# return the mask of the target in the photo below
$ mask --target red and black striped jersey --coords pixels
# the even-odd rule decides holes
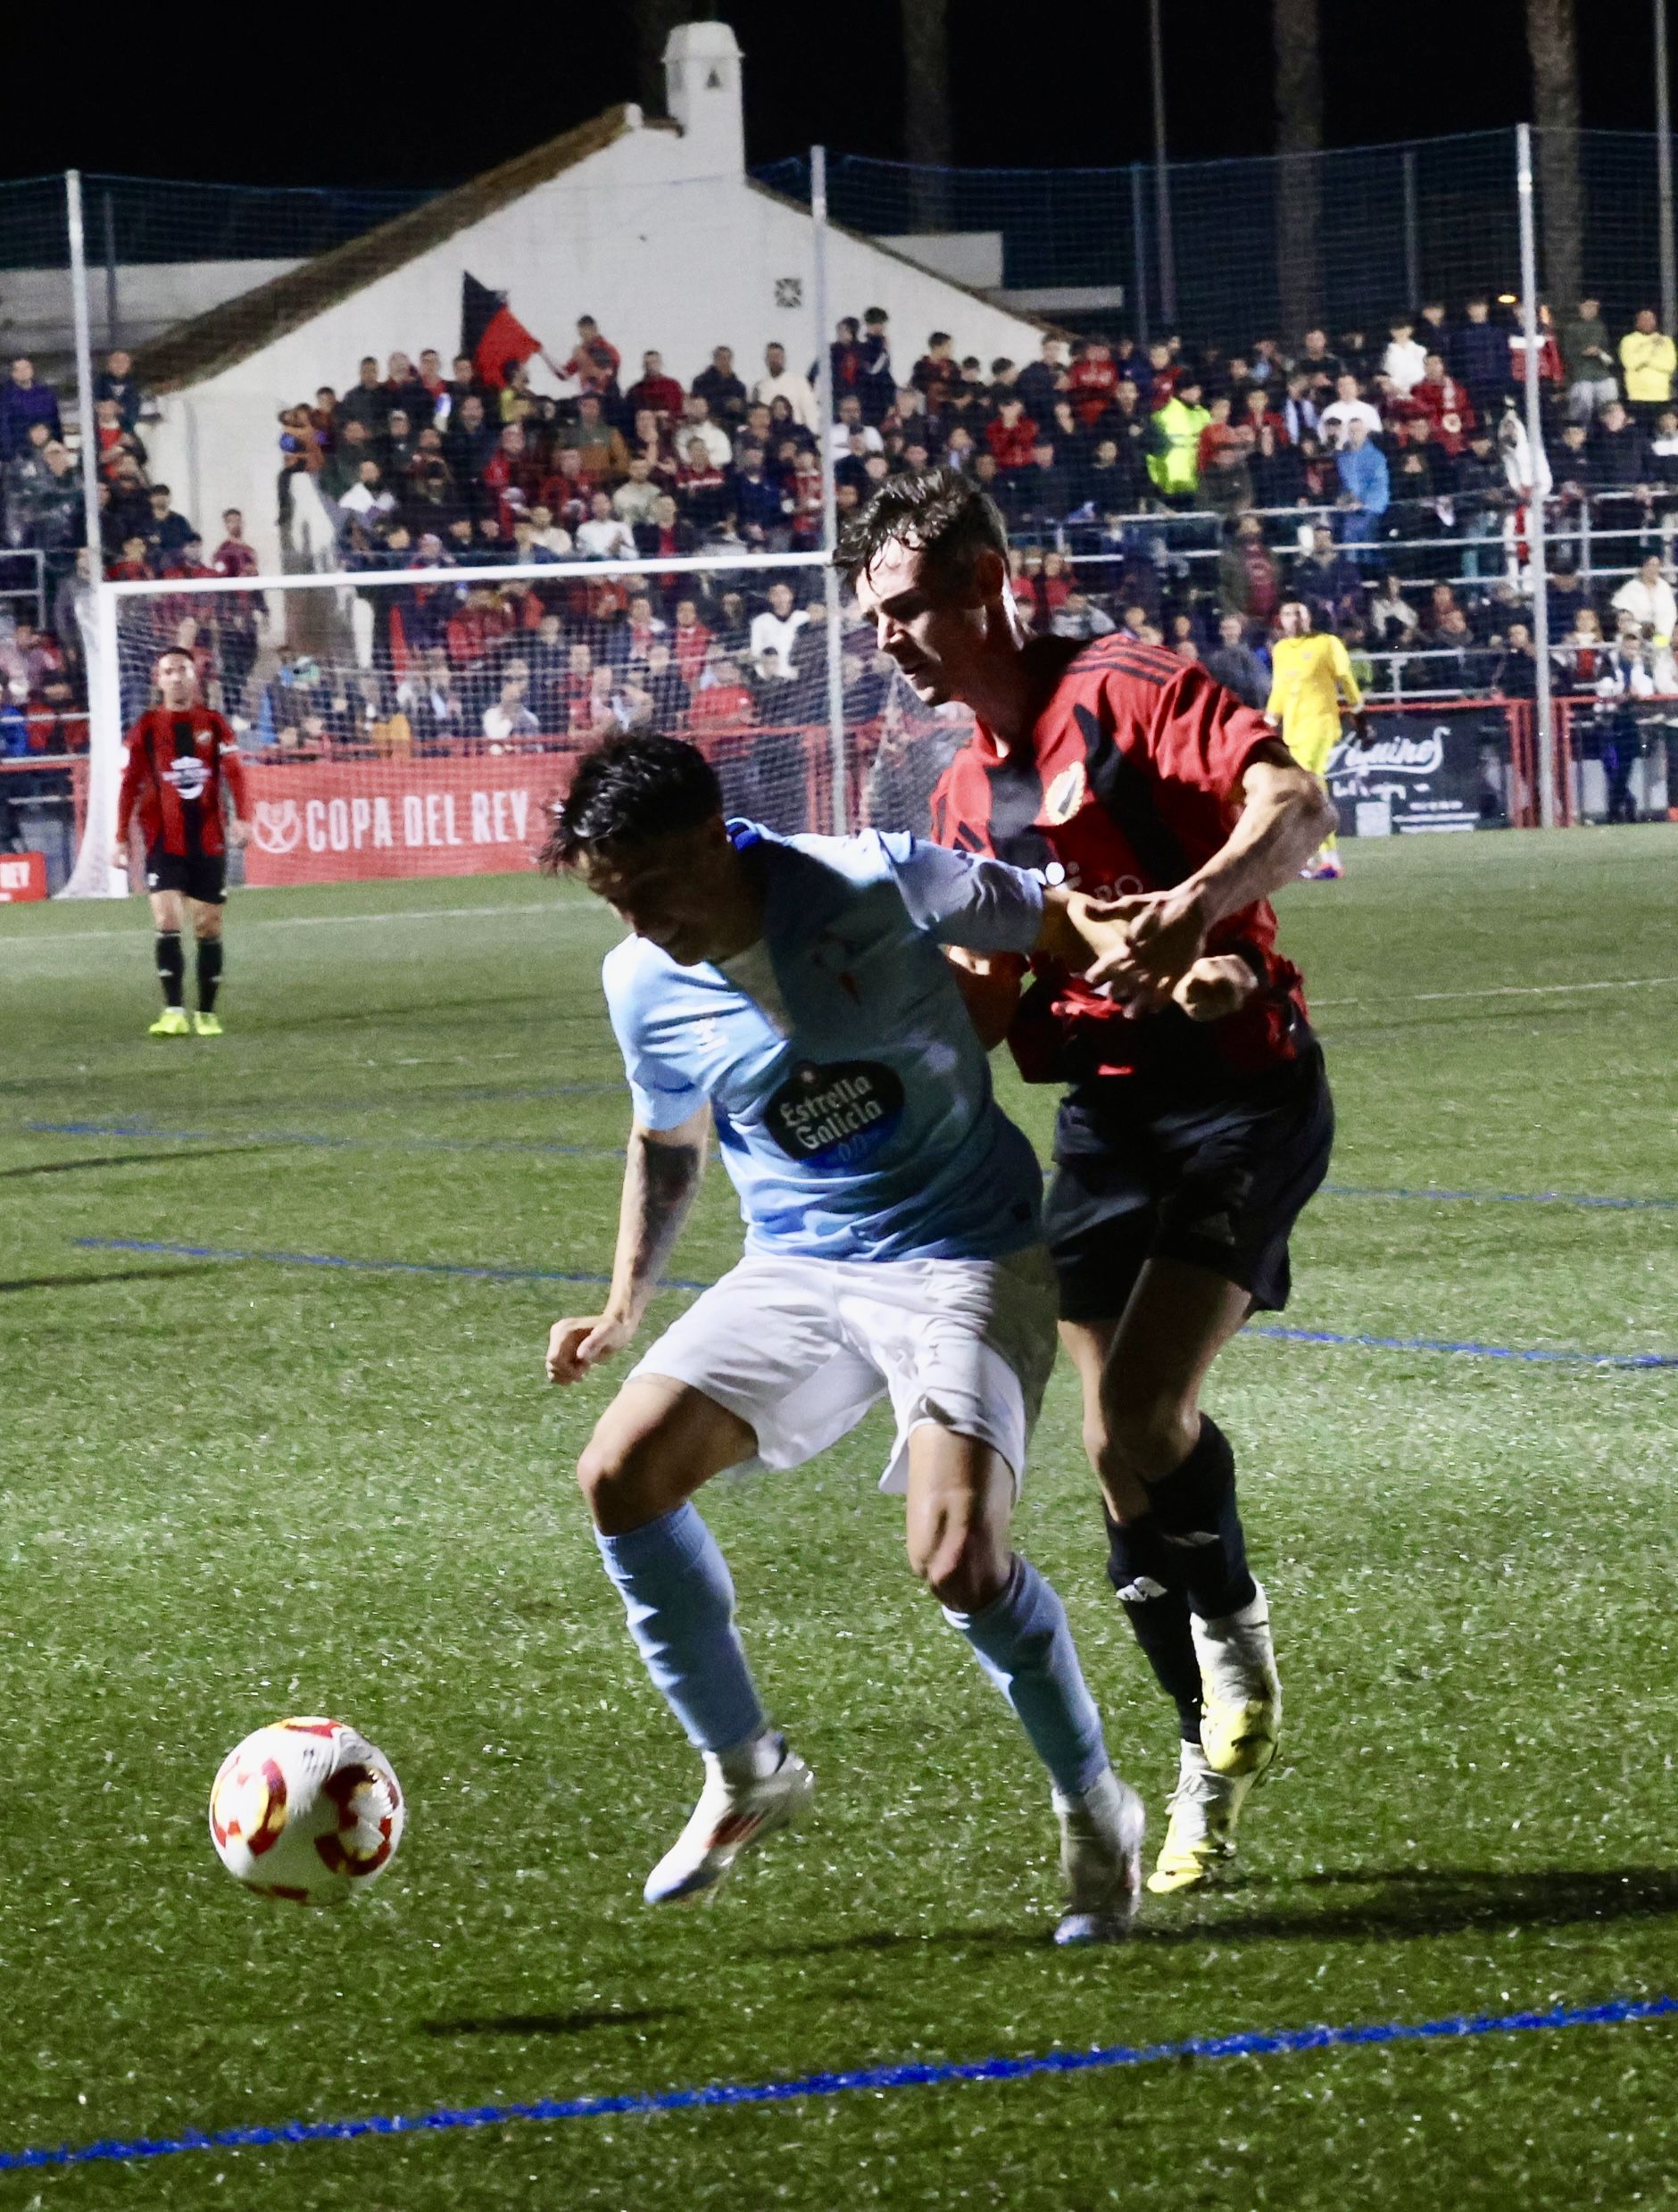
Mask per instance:
[[[137,819],[145,848],[178,856],[218,856],[226,851],[222,820],[222,789],[224,781],[238,816],[245,813],[246,782],[235,734],[221,714],[198,704],[179,714],[159,706],[142,714],[129,734],[119,802],[117,836],[126,841],[131,819]]]
[[[1025,742],[1005,752],[984,725],[947,768],[932,798],[932,834],[939,842],[1034,869],[1046,881],[1102,898],[1167,889],[1192,875],[1225,844],[1240,811],[1242,776],[1257,753],[1276,744],[1272,726],[1195,664],[1121,634],[1083,644],[1035,640],[1024,650],[1052,687]],[[1209,935],[1209,952],[1239,952],[1259,974],[1261,989],[1237,1016],[1200,1027],[1174,1007],[1133,1022],[1111,1001],[1052,965],[1042,963],[1009,1039],[1023,1071],[1033,1081],[1201,1069],[1257,1074],[1293,1058],[1309,1034],[1300,976],[1276,951],[1275,911],[1264,901],[1224,919]]]

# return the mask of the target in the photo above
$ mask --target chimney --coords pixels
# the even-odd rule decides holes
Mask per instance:
[[[744,154],[741,50],[728,24],[719,21],[697,21],[677,26],[671,32],[664,54],[668,112],[684,133],[685,166],[694,178],[743,174]]]

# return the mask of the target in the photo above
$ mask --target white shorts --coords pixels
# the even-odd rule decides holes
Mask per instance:
[[[745,1421],[754,1430],[758,1451],[743,1467],[785,1470],[811,1459],[850,1432],[881,1397],[890,1394],[897,1440],[880,1487],[901,1493],[907,1487],[907,1442],[912,1429],[928,1422],[992,1444],[1020,1481],[1028,1442],[1055,1355],[1058,1300],[1053,1273],[1043,1247],[1034,1246],[1000,1260],[927,1260],[851,1262],[750,1254],[701,1297],[651,1348],[628,1379],[656,1376],[688,1384]]]

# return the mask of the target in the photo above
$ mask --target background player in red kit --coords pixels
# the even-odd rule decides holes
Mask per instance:
[[[127,869],[131,824],[137,819],[145,850],[145,879],[156,930],[156,965],[165,1000],[163,1013],[150,1027],[153,1035],[221,1035],[214,1007],[222,969],[222,922],[228,843],[242,847],[248,836],[245,781],[235,734],[221,715],[199,703],[196,667],[189,653],[170,650],[159,656],[155,672],[161,703],[142,714],[129,733],[118,813],[115,861]],[[189,1024],[184,1007],[183,900],[190,911],[196,952],[197,1010]],[[224,831],[223,786],[233,809]]]
[[[934,836],[961,849],[990,852],[1103,901],[1128,924],[1126,949],[1082,979],[1041,969],[1020,1000],[1018,975],[990,970],[968,994],[981,1028],[1009,1039],[1028,1079],[1065,1081],[1045,1227],[1059,1279],[1062,1337],[1083,1383],[1086,1444],[1106,1501],[1110,1579],[1159,1683],[1178,1707],[1183,1750],[1170,1825],[1151,1887],[1167,1891],[1200,1884],[1229,1852],[1244,1794],[1274,1758],[1282,1708],[1265,1594],[1248,1570],[1230,1443],[1198,1402],[1212,1360],[1255,1308],[1285,1303],[1290,1227],[1327,1169],[1333,1109],[1297,971],[1277,954],[1268,894],[1295,877],[1333,824],[1323,786],[1295,763],[1269,724],[1193,665],[1120,634],[1089,644],[1026,636],[1008,588],[1006,526],[981,490],[952,471],[893,479],[850,525],[839,554],[880,643],[925,703],[965,700],[981,727],[945,772],[933,801]],[[1240,957],[1255,988],[1225,1019],[1195,1024],[1171,995],[1202,954]]]

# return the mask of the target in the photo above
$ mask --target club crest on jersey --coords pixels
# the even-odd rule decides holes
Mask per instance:
[[[794,1161],[824,1167],[856,1165],[868,1158],[885,1143],[901,1118],[905,1100],[901,1080],[893,1069],[880,1062],[857,1061],[823,1065],[802,1063],[768,1102],[765,1124],[778,1146]]]
[[[1083,803],[1087,788],[1084,767],[1082,762],[1074,762],[1053,779],[1045,792],[1041,817],[1049,823],[1060,826],[1070,819]]]
[[[165,780],[173,785],[182,801],[190,802],[201,798],[210,780],[211,770],[208,762],[195,755],[185,755],[176,759],[163,772]]]

